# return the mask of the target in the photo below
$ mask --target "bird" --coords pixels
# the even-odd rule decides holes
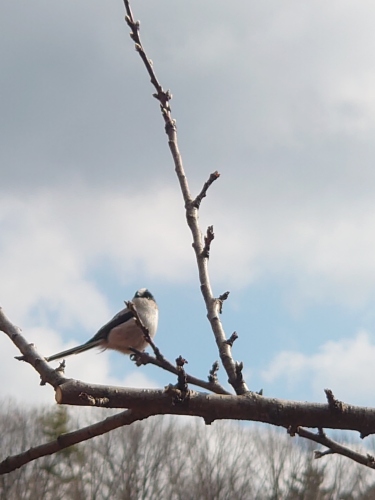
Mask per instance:
[[[114,316],[111,320],[101,327],[95,335],[89,340],[83,344],[45,358],[46,361],[49,362],[86,351],[95,347],[101,347],[103,350],[108,349],[113,349],[125,354],[132,354],[131,347],[141,351],[145,349],[148,344],[144,336],[142,329],[137,325],[133,312],[127,307]],[[158,308],[155,299],[149,290],[145,288],[141,288],[135,294],[132,300],[139,317],[142,323],[148,330],[151,338],[155,337],[158,323]]]

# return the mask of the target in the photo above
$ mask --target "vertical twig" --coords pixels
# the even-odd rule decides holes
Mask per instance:
[[[204,245],[198,222],[198,214],[199,204],[196,200],[205,195],[210,184],[219,176],[217,172],[211,175],[197,199],[192,198],[183,165],[181,154],[178,146],[176,122],[172,117],[171,110],[169,103],[172,97],[170,91],[164,91],[157,78],[151,61],[147,56],[143,47],[139,34],[140,23],[134,20],[129,1],[124,0],[126,12],[126,21],[131,30],[130,36],[135,43],[135,47],[145,65],[153,86],[157,90],[153,95],[159,102],[165,125],[165,130],[168,137],[168,142],[175,166],[175,171],[179,182],[185,205],[186,219],[193,238],[193,246],[196,257],[201,291],[206,305],[208,319],[211,325],[219,351],[220,357],[228,376],[229,382],[237,394],[243,394],[249,391],[242,377],[241,364],[236,363],[233,358],[230,347],[226,342],[226,336],[219,315],[219,301],[214,297],[210,282],[208,268],[208,257],[204,251]]]

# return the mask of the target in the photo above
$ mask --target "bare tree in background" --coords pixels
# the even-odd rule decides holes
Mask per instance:
[[[171,93],[163,89],[139,37],[139,23],[135,21],[128,1],[124,0],[126,19],[132,39],[155,89],[153,96],[158,101],[186,212],[186,220],[191,232],[199,277],[199,284],[221,363],[232,391],[222,387],[217,375],[219,364],[215,363],[208,372],[208,380],[201,380],[185,372],[183,353],[171,364],[150,339],[135,310],[134,314],[152,349],[153,355],[134,350],[133,358],[138,366],[151,363],[177,376],[177,382],[162,390],[144,390],[98,386],[64,378],[62,365],[54,371],[0,309],[0,327],[22,352],[20,359],[29,363],[39,372],[42,384],[51,384],[56,392],[56,401],[60,404],[112,408],[127,408],[121,413],[113,414],[100,422],[72,431],[67,429],[63,411],[56,420],[49,420],[49,427],[60,435],[47,435],[40,430],[35,433],[39,443],[49,438],[47,443],[30,448],[25,435],[19,444],[26,451],[21,453],[11,445],[4,447],[10,455],[0,465],[0,474],[8,473],[38,458],[56,454],[56,462],[44,459],[25,476],[33,484],[34,496],[46,498],[52,491],[55,497],[82,498],[83,493],[94,498],[119,498],[163,496],[170,498],[227,498],[223,492],[237,491],[237,498],[249,498],[249,492],[256,498],[281,498],[289,487],[291,498],[299,494],[308,477],[320,499],[330,492],[321,485],[325,469],[292,461],[293,449],[287,440],[274,439],[271,432],[265,441],[259,437],[244,447],[239,431],[228,435],[227,428],[220,436],[220,442],[207,440],[210,431],[197,428],[195,434],[180,435],[175,428],[163,428],[162,440],[147,454],[149,438],[158,441],[155,424],[142,425],[138,422],[154,415],[185,415],[202,417],[207,425],[222,419],[257,421],[285,428],[290,436],[298,435],[325,446],[325,451],[315,452],[315,459],[338,453],[374,470],[375,459],[364,451],[358,452],[327,437],[323,428],[357,431],[362,438],[375,433],[375,409],[351,406],[340,401],[327,389],[327,404],[305,403],[267,398],[249,389],[243,375],[243,364],[232,357],[237,334],[226,335],[220,319],[229,292],[214,294],[210,285],[209,256],[213,249],[214,231],[212,225],[202,234],[198,221],[200,207],[211,186],[221,175],[217,172],[210,173],[199,194],[192,196],[178,147],[176,123],[170,108]],[[99,457],[112,452],[111,442],[122,432],[126,437],[111,459],[108,470],[91,470],[84,458],[87,450]],[[82,456],[72,446],[102,434],[94,444],[86,445]],[[81,477],[90,478],[90,486],[81,483]],[[201,388],[206,392],[191,391],[191,385]],[[19,490],[12,492],[12,498],[21,498]],[[182,449],[185,462],[176,459]],[[57,480],[63,485],[57,492],[54,484]],[[26,418],[17,410],[15,420]],[[119,479],[115,492],[111,490],[115,479]],[[122,427],[131,424],[131,434]],[[263,461],[263,468],[259,467],[259,455]],[[345,478],[337,476],[335,480],[339,483]],[[5,478],[2,488],[9,487]],[[41,428],[48,428],[48,419]],[[265,446],[269,454],[261,453]],[[163,439],[170,432],[170,439]]]
[[[225,500],[232,498],[240,500],[257,499],[318,500],[371,498],[375,483],[371,470],[350,462],[339,455],[326,462],[313,460],[311,443],[302,440],[292,441],[287,435],[269,427],[249,426],[225,422],[216,422],[209,428],[199,419],[180,420],[175,417],[155,417],[143,422],[138,422],[73,447],[72,452],[44,457],[22,468],[0,477],[0,497],[14,500],[42,498],[55,500],[88,498],[95,500],[153,499],[157,498],[183,500]],[[48,421],[47,429],[48,433],[59,432],[61,419],[59,407],[52,409],[20,409],[17,405],[2,403],[0,413],[0,441],[2,453],[11,452],[21,447],[30,447],[39,442],[43,434],[39,419]],[[68,430],[84,425],[86,419],[91,420],[93,411],[96,415],[104,410],[85,410],[65,413],[65,425]]]

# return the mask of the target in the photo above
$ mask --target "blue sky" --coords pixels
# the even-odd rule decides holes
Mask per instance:
[[[213,223],[215,232],[210,261],[211,279],[215,295],[231,290],[222,318],[228,336],[235,330],[240,335],[233,349],[234,358],[244,362],[247,385],[272,397],[324,402],[324,388],[331,388],[337,397],[353,404],[375,405],[371,382],[375,374],[375,166],[375,40],[372,23],[375,7],[372,2],[337,1],[237,2],[229,8],[223,0],[180,2],[146,0],[132,3],[135,17],[141,21],[141,36],[163,86],[173,91],[172,110],[177,122],[181,150],[192,193],[197,194],[212,170],[222,174],[202,203],[200,217],[202,232]],[[171,361],[181,354],[188,360],[188,372],[205,379],[217,353],[200,294],[191,241],[157,102],[151,97],[153,89],[130,40],[121,1],[48,1],[4,0],[0,7],[0,175],[0,302],[11,320],[23,328],[25,336],[44,356],[86,340],[144,285],[154,293],[160,307],[160,327],[155,341]],[[67,375],[91,382],[161,387],[175,380],[155,367],[136,368],[122,354],[91,352],[67,359]],[[38,378],[28,366],[15,363],[15,348],[4,335],[0,340],[1,396],[11,395],[22,401],[53,401],[53,390],[38,385]],[[220,369],[220,381],[225,384],[226,376]]]

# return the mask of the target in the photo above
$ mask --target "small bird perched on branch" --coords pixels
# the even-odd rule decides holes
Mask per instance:
[[[125,354],[132,354],[130,347],[140,350],[144,350],[148,346],[142,330],[136,323],[136,320],[132,311],[127,307],[112,318],[110,321],[100,328],[98,332],[89,340],[85,343],[76,347],[66,350],[45,358],[48,362],[75,354],[81,353],[94,347],[100,347],[104,349],[113,349],[121,352]],[[156,334],[158,319],[158,307],[152,294],[145,287],[136,292],[132,300],[139,318],[148,331],[151,338]]]

